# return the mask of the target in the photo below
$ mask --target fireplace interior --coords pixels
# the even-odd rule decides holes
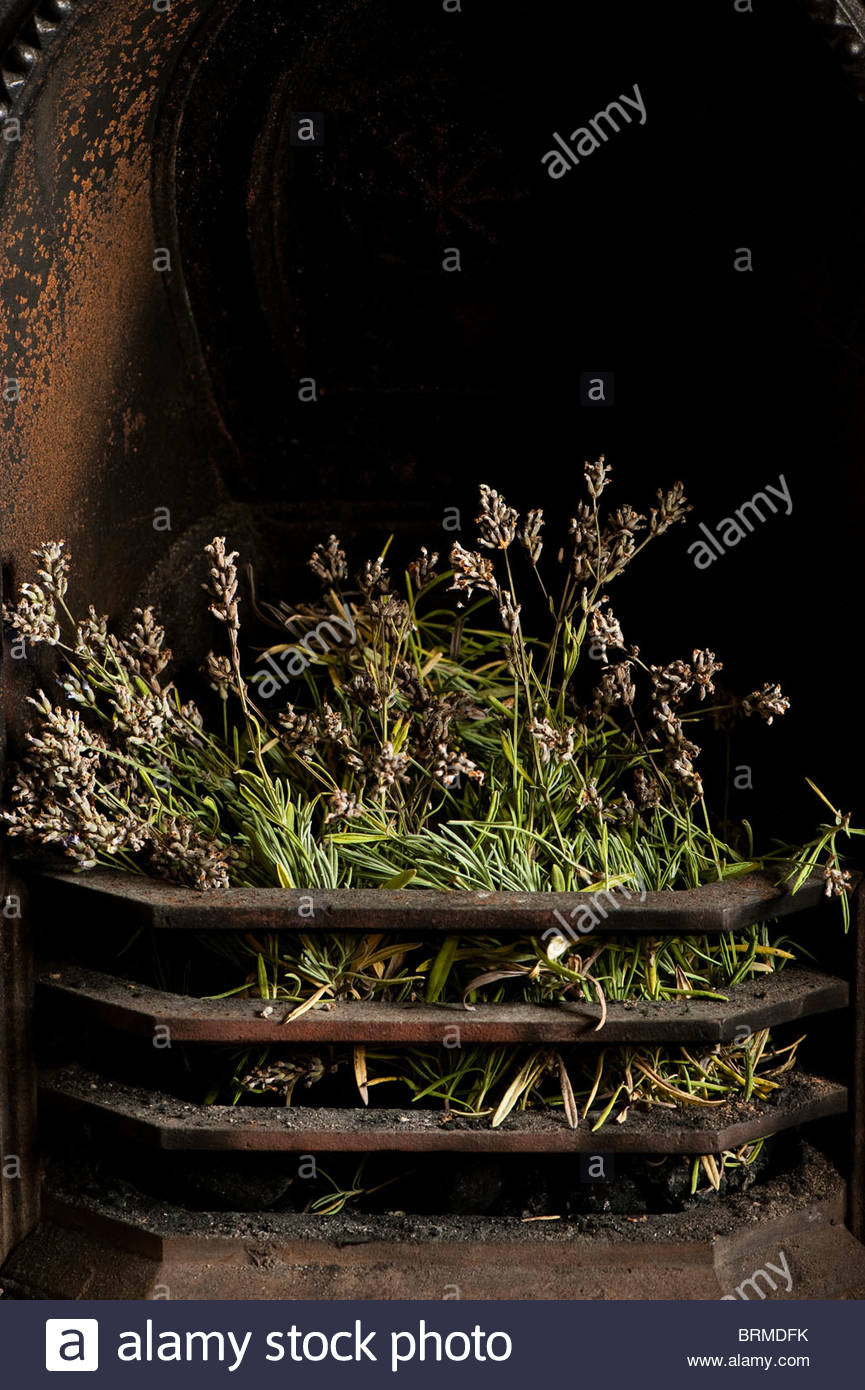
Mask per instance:
[[[330,931],[374,919],[382,929],[411,934],[419,919],[435,930],[436,914],[417,892],[325,894],[317,928],[299,916],[301,893],[236,890],[212,896],[102,873],[40,875],[31,884],[30,908],[41,924],[36,1019],[43,1180],[41,1221],[5,1264],[7,1297],[402,1297],[410,1286],[414,1297],[716,1297],[737,1286],[780,1245],[803,1297],[859,1297],[865,1262],[862,1244],[862,1119],[856,1058],[863,1045],[850,1000],[862,998],[860,925],[828,970],[797,966],[731,989],[725,1002],[693,1000],[672,1010],[647,1002],[609,1003],[603,1043],[679,1040],[694,1052],[771,1024],[777,1045],[809,1030],[797,1075],[768,1101],[738,1102],[708,1115],[656,1109],[597,1131],[598,1105],[575,1130],[557,1112],[516,1112],[498,1130],[434,1102],[405,1110],[386,1098],[365,1108],[343,1078],[308,1100],[299,1086],[291,1106],[201,1104],[202,1091],[225,1058],[278,1041],[280,1057],[331,1058],[347,1048],[439,1041],[456,1026],[461,1044],[556,1043],[566,1055],[597,1046],[598,1005],[439,1005],[345,1002],[286,1021],[286,1007],[251,997],[201,999],[159,989],[149,959],[192,958],[205,932]],[[661,893],[611,915],[606,931],[657,931],[661,917],[672,931],[735,929],[737,922],[791,914],[799,940],[816,941],[827,931],[819,880],[793,898],[758,876],[694,894],[672,910]],[[691,1182],[695,1154],[717,1154],[763,1140],[756,1163],[724,1172],[717,1190]],[[498,894],[498,925],[554,920],[539,894],[515,907]],[[68,922],[87,918],[89,939],[70,956]],[[486,910],[468,901],[467,920]],[[454,923],[440,908],[439,931]]]
[[[76,557],[76,585],[114,618],[156,601],[186,674],[203,646],[198,553],[214,534],[225,534],[246,560],[244,604],[299,586],[311,546],[334,530],[359,559],[378,554],[389,537],[404,559],[436,533],[443,552],[471,527],[479,481],[563,516],[583,458],[607,451],[636,490],[657,453],[691,476],[700,514],[712,515],[718,486],[744,497],[756,486],[737,415],[719,400],[800,399],[799,412],[773,412],[772,448],[800,482],[827,451],[837,458],[840,494],[795,509],[789,533],[760,540],[766,607],[782,608],[774,575],[831,523],[836,586],[853,577],[862,415],[853,411],[865,284],[850,285],[865,194],[855,174],[863,132],[853,28],[831,23],[834,54],[803,7],[780,5],[757,26],[749,58],[729,22],[710,36],[718,73],[743,62],[743,125],[765,132],[796,90],[781,139],[730,144],[705,84],[705,36],[641,5],[614,37],[604,7],[554,6],[545,26],[509,25],[431,5],[408,17],[399,1],[174,0],[169,13],[97,0],[0,5],[5,120],[21,118],[21,137],[0,152],[0,210],[7,242],[0,358],[21,389],[7,397],[2,554],[6,590],[17,584],[33,544],[62,535]],[[201,935],[306,929],[291,893],[230,891],[217,901],[108,874],[31,873],[4,856],[2,897],[23,907],[0,925],[0,1156],[20,1157],[19,1175],[0,1184],[2,1294],[19,1298],[713,1298],[728,1294],[783,1248],[798,1298],[865,1297],[865,908],[857,885],[852,930],[843,939],[814,882],[792,899],[759,877],[682,907],[672,929],[718,931],[787,914],[810,959],[663,1020],[650,1006],[611,1005],[604,1039],[711,1046],[770,1023],[782,1044],[808,1031],[797,1078],[774,1101],[696,1120],[663,1111],[600,1129],[564,1127],[559,1115],[516,1114],[495,1130],[429,1106],[353,1103],[342,1064],[320,1104],[298,1087],[290,1108],[200,1103],[204,1078],[245,1050],[276,1043],[304,1059],[344,1060],[357,1046],[441,1042],[441,1009],[349,1003],[284,1024],[251,997],[208,1002],[207,964],[194,965]],[[727,809],[776,835],[800,835],[798,767],[855,805],[858,767],[827,734],[817,642],[803,665],[800,631],[820,631],[826,595],[817,588],[756,634],[748,566],[684,583],[682,546],[655,559],[627,617],[665,628],[672,647],[701,624],[742,670],[768,649],[800,717],[769,753],[746,735],[735,760],[762,773]],[[620,179],[615,149],[558,187],[537,171],[551,129],[607,102],[650,47],[659,52],[644,156]],[[553,1011],[491,1005],[447,1013],[464,1041],[597,1049],[595,1005]],[[775,264],[756,309],[706,268],[707,251],[741,239],[724,191],[732,187],[773,241]],[[411,890],[327,905],[326,929],[416,931],[423,905]],[[29,693],[51,680],[50,662],[4,654],[5,757],[20,757]],[[694,1193],[687,1158],[761,1140],[760,1161]],[[616,409],[576,408],[582,370],[615,365]],[[540,930],[548,908],[538,900],[502,909],[502,931]],[[672,909],[652,904],[608,930],[654,932]],[[197,975],[187,993],[163,987],[155,955]],[[321,140],[308,150],[297,143],[298,112],[320,120]],[[742,334],[747,314],[766,328]]]

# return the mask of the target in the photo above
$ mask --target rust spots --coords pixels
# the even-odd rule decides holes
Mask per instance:
[[[170,12],[156,13],[149,5],[121,6],[110,0],[82,0],[73,23],[56,40],[42,83],[29,102],[4,198],[6,314],[0,326],[0,365],[20,380],[20,401],[4,408],[4,490],[11,507],[4,531],[5,556],[22,557],[38,540],[64,536],[76,553],[76,581],[82,592],[110,610],[127,607],[145,569],[166,544],[146,521],[158,504],[183,518],[194,495],[218,498],[219,486],[201,449],[196,449],[199,477],[177,466],[176,450],[188,459],[200,427],[176,342],[162,280],[153,270],[154,233],[150,173],[156,111],[177,52],[210,0],[176,0]]]

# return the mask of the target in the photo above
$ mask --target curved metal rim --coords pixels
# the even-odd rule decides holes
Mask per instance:
[[[827,39],[840,56],[841,66],[854,83],[859,99],[865,101],[865,8],[860,0],[804,0],[807,9],[813,20],[825,30]]]
[[[0,124],[21,112],[26,98],[33,89],[34,79],[43,67],[45,54],[60,30],[67,27],[75,14],[75,0],[38,0],[35,4],[31,2],[13,19],[4,42],[0,44]],[[12,142],[0,139],[0,163],[8,151]]]

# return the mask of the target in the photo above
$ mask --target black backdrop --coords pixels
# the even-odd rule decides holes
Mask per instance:
[[[463,544],[471,541],[477,482],[489,481],[519,506],[540,504],[564,527],[580,494],[582,461],[604,451],[615,469],[618,497],[640,505],[681,476],[696,511],[624,580],[614,604],[648,659],[667,660],[697,645],[715,649],[736,689],[778,679],[794,703],[787,719],[736,734],[730,767],[752,766],[753,789],[734,793],[730,809],[779,834],[805,834],[820,808],[802,781],[806,773],[862,820],[858,617],[863,446],[865,111],[806,13],[790,0],[755,0],[754,13],[739,13],[731,0],[695,4],[486,5],[464,0],[461,13],[395,2],[332,8],[355,19],[329,27],[308,11],[313,43],[297,46],[298,12],[288,21],[277,4],[256,6],[277,85],[288,65],[291,101],[326,114],[322,150],[292,147],[258,60],[245,85],[234,62],[231,106],[216,133],[211,114],[221,65],[210,63],[180,150],[178,194],[190,294],[221,409],[242,452],[231,490],[273,518],[285,507],[353,538],[358,559],[397,530],[404,553],[420,538],[445,547],[444,509],[460,508]],[[558,181],[547,176],[540,155],[636,82],[648,109],[645,127],[633,124]],[[696,569],[686,547],[782,473],[792,496],[792,516],[773,516],[705,571]],[[615,373],[614,406],[581,407],[577,382],[585,370]],[[297,400],[302,377],[315,377],[318,401]],[[459,248],[462,270],[443,271],[444,248]],[[238,55],[239,29],[228,25],[222,50]],[[738,247],[752,255],[752,272],[733,269]],[[715,801],[732,775],[716,767]],[[298,547],[279,557],[299,575]],[[256,48],[245,11],[243,43]],[[250,168],[264,179],[250,196]]]

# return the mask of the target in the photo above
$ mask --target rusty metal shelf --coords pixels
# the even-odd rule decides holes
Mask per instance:
[[[720,1299],[785,1250],[798,1299],[856,1298],[865,1285],[865,1251],[844,1227],[845,1184],[831,1163],[805,1142],[794,1174],[784,1170],[753,1188],[679,1211],[628,1217],[607,1213],[549,1219],[467,1215],[343,1211],[325,1216],[293,1211],[191,1211],[104,1181],[82,1193],[75,1172],[68,1183],[55,1167],[43,1190],[41,1225],[16,1250],[2,1272],[4,1288],[15,1297],[31,1299],[158,1299],[169,1288],[174,1299],[437,1299],[449,1285],[470,1288],[473,1300]]]
[[[283,1044],[343,1042],[392,1043],[442,1043],[445,1029],[459,1028],[461,1043],[599,1043],[685,1041],[713,1043],[733,1040],[743,1025],[751,1031],[847,1007],[850,989],[845,981],[805,967],[793,966],[726,989],[728,1002],[698,999],[661,1003],[648,1001],[610,1002],[604,1029],[594,1032],[601,1013],[598,1004],[578,1002],[543,1005],[516,1003],[479,1004],[469,1011],[459,1004],[437,1005],[345,1001],[309,1012],[287,1024],[282,1021],[293,1006],[284,1000],[238,999],[207,1000],[169,993],[73,965],[48,965],[40,971],[36,1002],[53,1017],[63,1008],[63,1018],[110,1027],[133,1036],[152,1038],[157,1028],[168,1028],[174,1042]],[[261,1018],[263,1008],[270,1006],[273,1016]]]
[[[614,893],[585,894],[358,889],[328,890],[231,889],[204,894],[129,874],[108,871],[39,874],[32,879],[31,906],[46,921],[85,917],[90,924],[121,929],[195,930],[391,931],[438,934],[562,931],[562,918],[578,926],[581,913],[592,907],[599,919],[592,931],[608,933],[707,933],[739,931],[755,923],[815,907],[824,895],[825,883],[818,877],[811,877],[795,895],[776,884],[782,868],[759,872],[692,889],[646,893],[642,900],[635,891],[630,898]]]
[[[847,1088],[821,1078],[802,1074],[787,1083],[771,1103],[735,1102],[713,1111],[692,1108],[659,1112],[632,1110],[623,1124],[607,1122],[598,1133],[591,1132],[592,1117],[572,1131],[559,1111],[513,1113],[498,1129],[492,1129],[488,1120],[453,1116],[446,1123],[441,1112],[414,1110],[204,1106],[187,1103],[159,1092],[144,1093],[73,1066],[45,1075],[40,1091],[40,1117],[66,1125],[77,1118],[107,1134],[163,1150],[338,1152],[409,1151],[560,1153],[582,1152],[647,1153],[716,1153],[776,1132],[847,1111]]]

